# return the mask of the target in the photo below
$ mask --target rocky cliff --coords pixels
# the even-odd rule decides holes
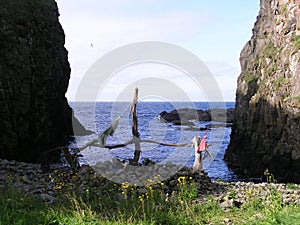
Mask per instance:
[[[48,154],[40,154],[43,152],[55,147],[68,144],[68,135],[72,133],[72,111],[67,102],[65,95],[67,89],[70,76],[70,67],[68,61],[66,49],[64,47],[65,36],[62,28],[58,20],[59,14],[55,0],[7,0],[9,1],[0,0],[0,101],[1,105],[0,110],[0,158],[13,159],[22,161],[35,162],[43,160],[49,160],[48,155],[55,159],[59,157],[59,152],[52,152]]]
[[[245,173],[251,176],[263,176],[264,170],[268,168],[271,173],[273,173],[278,180],[300,182],[300,0],[261,0],[261,8],[253,30],[253,35],[242,51],[240,56],[240,60],[242,71],[238,79],[238,85],[236,95],[236,117],[231,136],[231,141],[226,153],[225,158],[231,165],[241,167]]]

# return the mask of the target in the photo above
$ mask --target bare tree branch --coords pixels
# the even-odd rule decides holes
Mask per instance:
[[[138,131],[138,122],[136,110],[136,107],[138,99],[138,88],[136,88],[135,91],[134,97],[131,106],[132,124],[132,131],[133,139],[135,146],[134,157],[132,161],[134,165],[135,164],[138,165],[138,162],[140,158],[141,149],[140,144],[140,139],[139,137],[140,135]]]
[[[106,145],[105,148],[107,148],[111,150],[112,149],[126,147],[126,146],[134,143],[134,140],[133,139],[127,142],[122,144],[112,145]]]
[[[165,146],[178,147],[192,146],[192,144],[181,143],[177,144],[169,143],[165,143],[152,140],[145,140],[139,139],[139,142],[142,143],[152,143],[161,145]],[[98,145],[97,143],[95,143],[86,147],[93,146],[103,148],[112,149],[125,147],[131,144],[133,144],[136,142],[133,139],[125,143],[113,145],[106,145],[103,147],[102,145]]]
[[[153,143],[165,146],[169,146],[180,147],[191,146],[191,144],[181,143],[177,144],[167,143],[160,142],[152,140],[140,140],[140,142]]]

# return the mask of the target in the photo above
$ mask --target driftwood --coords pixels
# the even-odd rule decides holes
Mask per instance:
[[[66,158],[70,165],[73,169],[77,170],[78,166],[77,153],[89,147],[93,146],[103,148],[112,149],[125,147],[129,145],[134,144],[135,148],[133,159],[130,161],[132,165],[137,165],[140,158],[141,148],[140,143],[150,143],[173,147],[177,147],[194,146],[195,150],[195,154],[194,171],[203,170],[202,165],[202,154],[197,153],[198,146],[200,142],[200,136],[193,137],[192,144],[180,143],[176,144],[170,143],[166,143],[147,139],[145,140],[140,139],[140,135],[138,129],[138,120],[137,116],[136,109],[138,98],[138,88],[136,88],[131,106],[132,128],[132,139],[124,143],[113,145],[106,145],[106,139],[108,135],[113,135],[116,128],[119,122],[120,116],[113,122],[111,126],[101,133],[98,137],[91,140],[84,145],[80,147],[70,149],[76,153],[72,155],[69,150],[70,148],[67,146],[63,147],[59,147],[51,150],[50,151],[58,150],[62,150]],[[207,150],[205,153],[212,157],[211,153]]]
[[[178,147],[191,146],[191,144],[181,143],[177,144],[169,143],[165,143],[152,140],[144,140],[140,139],[140,135],[138,129],[138,121],[136,109],[138,98],[138,89],[136,88],[131,106],[132,128],[132,134],[133,138],[130,140],[124,143],[113,145],[105,145],[105,143],[107,135],[112,135],[117,126],[118,122],[114,121],[110,127],[108,128],[101,134],[96,138],[90,141],[83,146],[82,146],[77,149],[75,149],[75,153],[83,150],[87,148],[88,147],[93,146],[103,148],[112,149],[125,147],[129,145],[134,144],[135,146],[134,156],[132,160],[131,159],[131,164],[136,165],[138,165],[138,162],[140,158],[141,148],[140,143],[150,143],[157,144],[165,146]]]
[[[80,166],[76,152],[75,154],[71,154],[68,147],[62,149],[65,157],[67,161],[70,164],[71,168],[75,171],[79,171],[77,170],[81,167]]]
[[[138,163],[140,156],[141,151],[140,142],[140,135],[138,131],[138,122],[136,112],[136,107],[138,99],[138,88],[136,88],[135,91],[134,97],[131,106],[132,124],[132,131],[133,139],[135,146],[134,157],[132,161],[133,166],[134,165],[138,165]]]
[[[198,152],[198,147],[200,143],[201,138],[199,137],[201,136],[196,136],[190,141],[192,141],[194,148],[195,154],[195,158],[193,166],[193,172],[201,171],[203,170],[202,161],[202,153],[200,152]]]
[[[206,149],[205,150],[204,156],[203,159],[207,158],[205,157],[207,156],[211,157],[213,159],[215,158],[213,156],[208,149],[209,146],[213,146],[210,144],[208,144]]]
[[[139,139],[139,142],[142,143],[149,143],[158,144],[164,146],[176,147],[180,147],[191,146],[191,144],[181,143],[179,144],[165,143],[152,140],[147,140]],[[104,147],[100,145],[99,145],[96,143],[85,147],[87,147],[92,146],[106,148],[111,150],[112,149],[125,147],[132,144],[136,144],[135,143],[134,139],[131,140],[125,143],[113,145],[105,145]],[[82,148],[81,150],[83,150]]]
[[[161,145],[166,146],[176,147],[180,147],[191,146],[191,144],[182,143],[178,144],[166,143],[150,140],[140,140],[140,142],[152,143]]]

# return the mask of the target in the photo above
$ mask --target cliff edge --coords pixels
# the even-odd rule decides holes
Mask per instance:
[[[50,149],[60,146],[68,144],[68,136],[73,133],[72,126],[72,119],[73,113],[65,97],[70,77],[70,68],[67,55],[69,55],[64,47],[65,38],[64,32],[58,20],[59,14],[56,2],[53,0],[14,0],[4,1],[0,0],[0,101],[1,105],[0,110],[0,158],[12,159],[20,161],[35,162],[46,160],[58,159],[60,155],[59,151],[42,154]]]
[[[264,171],[268,168],[271,173],[280,181],[290,181],[300,183],[300,0],[261,0],[259,14],[253,30],[253,35],[250,41],[246,44],[241,53],[240,60],[242,71],[238,79],[236,98],[236,115],[231,137],[231,141],[226,152],[225,159],[231,166],[243,168],[244,173],[250,176],[263,176]]]

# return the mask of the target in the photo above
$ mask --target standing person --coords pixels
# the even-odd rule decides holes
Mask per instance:
[[[203,159],[207,156],[205,155],[209,155],[213,160],[213,158],[212,154],[208,151],[208,146],[211,146],[211,144],[207,144],[207,134],[205,133],[201,142],[200,143],[199,147],[198,148],[198,153],[199,151],[201,156],[203,151],[204,152],[204,156]]]
[[[203,139],[202,139],[198,148],[198,150],[200,153],[205,151],[207,149],[208,145],[206,142],[207,140],[207,135],[206,132],[203,136]]]

